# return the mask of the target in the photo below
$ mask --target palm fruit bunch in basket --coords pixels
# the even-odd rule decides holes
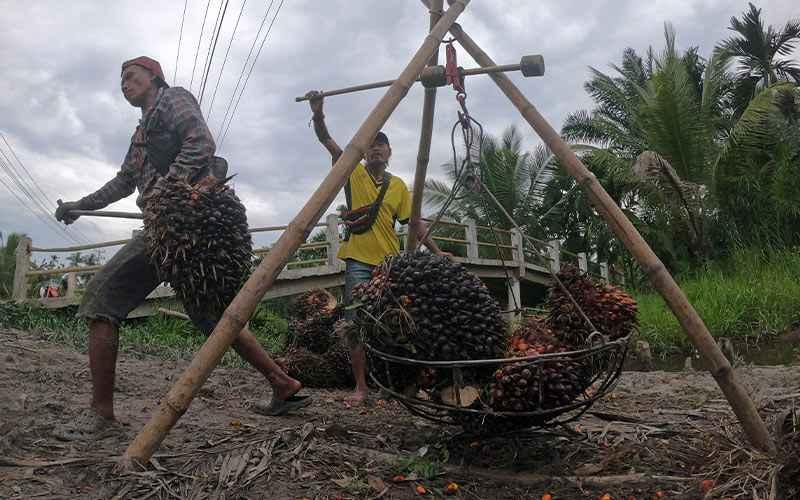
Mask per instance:
[[[194,184],[175,176],[165,176],[159,181],[145,201],[144,214],[144,234],[151,261],[156,267],[160,278],[171,285],[187,310],[202,310],[204,315],[219,317],[236,295],[251,271],[252,261],[252,240],[249,234],[245,208],[226,180],[207,177]]]
[[[591,380],[590,366],[585,360],[573,359],[567,356],[560,356],[545,360],[523,361],[505,364],[494,372],[494,380],[488,387],[490,405],[495,411],[512,412],[525,412],[546,410],[561,406],[568,405],[587,388]],[[530,317],[515,333],[510,342],[510,357],[534,357],[543,355],[565,353],[573,349],[557,338],[543,318]]]
[[[627,336],[633,332],[637,325],[637,305],[635,299],[614,285],[594,280],[574,266],[569,266],[558,273],[558,277],[596,329],[610,340],[616,340]],[[575,348],[585,347],[592,332],[590,327],[565,291],[559,285],[553,285],[548,297],[547,304],[549,311],[549,324],[563,342]]]
[[[501,357],[505,350],[506,340],[505,336],[506,326],[499,306],[483,283],[460,264],[443,257],[420,251],[391,257],[374,270],[372,279],[354,289],[354,300],[357,305],[357,322],[370,346],[382,352],[416,360],[432,360],[443,361],[489,359]],[[425,385],[434,385],[436,381],[424,380],[431,377],[431,372],[414,369],[395,369],[391,375],[393,385],[415,382]],[[387,370],[377,369],[378,375],[382,374]],[[433,371],[434,377],[444,371]]]

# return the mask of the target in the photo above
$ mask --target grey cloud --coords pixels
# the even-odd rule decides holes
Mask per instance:
[[[32,2],[0,2],[7,28],[0,33],[0,57],[5,63],[0,79],[0,125],[49,196],[75,199],[99,187],[115,174],[139,115],[119,94],[119,66],[122,60],[145,53],[160,60],[170,83],[188,87],[206,1],[189,1],[176,83],[172,82],[182,1],[73,1],[68,4],[53,0]],[[292,99],[311,89],[327,89],[395,77],[424,37],[428,23],[424,8],[417,1],[287,0],[253,72],[221,151],[238,175],[234,180],[254,225],[286,224],[329,171],[330,159],[308,126],[309,107]],[[548,70],[545,78],[527,79],[511,75],[557,130],[569,112],[592,106],[582,87],[590,65],[606,71],[628,45],[643,51],[650,45],[661,48],[663,21],[673,21],[680,46],[700,45],[702,54],[708,54],[715,43],[725,36],[729,17],[745,10],[747,3],[717,0],[568,2],[518,0],[501,2],[472,2],[459,22],[500,63],[516,62],[525,53],[543,53]],[[411,184],[416,158],[423,91],[415,86],[385,126],[393,146],[392,170]],[[216,134],[268,2],[248,0],[208,124]],[[467,82],[469,110],[495,135],[513,122],[526,132],[526,147],[533,148],[538,140],[488,78],[476,77]],[[344,146],[382,94],[381,89],[328,99],[326,113],[332,134]],[[437,176],[450,156],[449,133],[457,110],[451,89],[440,89],[429,174]],[[16,201],[0,189],[0,231],[27,231],[44,244],[63,243],[58,236],[20,212]],[[112,239],[126,236],[138,222],[81,219],[75,225],[93,239]],[[240,2],[231,0],[202,106],[207,109]],[[788,0],[761,2],[769,23],[782,24],[797,11]],[[219,0],[212,1],[197,64],[195,86],[204,60]],[[134,211],[133,197],[112,207]],[[475,63],[460,49],[459,62],[467,68]],[[267,243],[275,235],[258,236],[259,244]]]

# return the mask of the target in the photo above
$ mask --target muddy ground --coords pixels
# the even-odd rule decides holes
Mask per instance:
[[[88,403],[90,387],[87,356],[48,342],[35,333],[0,330],[0,498],[413,498],[416,486],[425,485],[431,498],[443,496],[449,482],[459,485],[454,498],[540,498],[548,491],[555,499],[596,498],[607,492],[615,499],[651,499],[661,492],[665,498],[702,498],[701,481],[712,479],[717,488],[713,496],[732,497],[737,488],[763,487],[758,478],[771,464],[769,458],[742,452],[740,431],[713,379],[706,373],[625,372],[616,390],[576,424],[542,433],[522,433],[506,438],[478,439],[460,435],[457,428],[441,427],[411,415],[396,402],[375,399],[368,407],[346,408],[341,401],[347,392],[310,390],[315,404],[291,416],[271,418],[254,414],[249,408],[256,400],[270,398],[268,386],[253,370],[218,368],[193,404],[167,438],[146,471],[122,473],[115,471],[115,462],[187,363],[121,354],[118,367],[117,416],[124,424],[120,432],[89,443],[62,442],[49,435],[56,424],[75,417]],[[763,415],[769,420],[784,409],[800,403],[800,366],[744,367],[737,371],[755,396]],[[735,478],[754,466],[754,480]],[[746,461],[741,470],[719,464]],[[406,481],[392,481],[400,473]]]

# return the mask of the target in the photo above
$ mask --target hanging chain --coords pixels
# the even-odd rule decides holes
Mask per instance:
[[[458,119],[451,129],[451,143],[455,173],[455,180],[448,196],[428,228],[428,235],[432,233],[456,197],[460,189],[464,188],[477,194],[483,206],[501,265],[504,271],[514,304],[514,309],[507,311],[516,313],[522,310],[512,286],[508,269],[503,258],[503,250],[491,217],[487,197],[498,207],[500,211],[521,237],[519,252],[524,257],[524,242],[530,242],[539,253],[539,243],[523,232],[518,224],[483,182],[483,171],[476,172],[476,168],[480,163],[483,150],[484,131],[481,123],[471,116],[466,105],[467,95],[465,87],[463,69],[457,65],[457,55],[452,39],[443,41],[446,46],[446,57],[445,74],[447,81],[456,92],[456,100],[459,104]],[[601,335],[574,297],[548,263],[547,268],[553,280],[574,306],[591,331],[590,337]],[[460,125],[466,153],[459,163],[454,134]],[[475,130],[473,123],[477,128],[478,143],[475,142]]]

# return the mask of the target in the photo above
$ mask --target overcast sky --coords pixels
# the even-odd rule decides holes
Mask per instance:
[[[184,0],[90,1],[0,0],[3,28],[0,32],[0,129],[41,188],[50,210],[57,199],[75,200],[95,190],[116,174],[140,114],[127,104],[119,90],[120,62],[144,54],[160,60],[169,84],[189,88],[207,0],[188,0],[176,77],[173,79]],[[228,134],[217,153],[228,159],[239,195],[246,204],[251,226],[287,224],[328,171],[331,162],[309,127],[309,106],[293,99],[311,89],[329,89],[396,77],[424,38],[428,25],[427,12],[418,0],[285,0],[254,68]],[[674,24],[680,49],[697,44],[705,57],[718,41],[726,37],[730,17],[748,8],[744,0],[613,0],[589,1],[474,0],[459,20],[466,30],[500,64],[517,62],[524,54],[543,54],[547,69],[544,78],[512,77],[557,130],[569,112],[592,106],[582,87],[590,65],[606,71],[628,45],[643,52],[649,44],[661,50],[665,20]],[[209,118],[208,107],[242,1],[230,0],[209,75],[203,107],[213,133],[219,134],[221,121],[270,1],[247,0]],[[411,184],[415,162],[423,91],[414,86],[385,127],[394,148],[390,170]],[[518,124],[528,136],[525,147],[534,148],[537,139],[487,77],[472,77],[467,83],[469,108],[491,134],[500,134],[509,124]],[[330,98],[325,104],[330,133],[344,146],[383,93],[383,89]],[[65,236],[32,215],[0,183],[0,232],[28,232],[38,246],[66,244]],[[449,131],[455,119],[455,100],[450,88],[439,91],[430,173],[438,176],[449,155]],[[97,242],[128,237],[137,222],[83,218],[74,225],[81,236]],[[779,25],[800,14],[797,0],[758,1],[768,23]],[[191,89],[197,95],[213,27],[221,0],[211,0]],[[136,211],[135,194],[108,209]],[[459,64],[470,68],[476,64],[460,49]],[[267,24],[271,21],[281,0],[274,0]],[[9,184],[8,175],[0,170],[0,178]],[[261,235],[259,245],[270,239]]]

